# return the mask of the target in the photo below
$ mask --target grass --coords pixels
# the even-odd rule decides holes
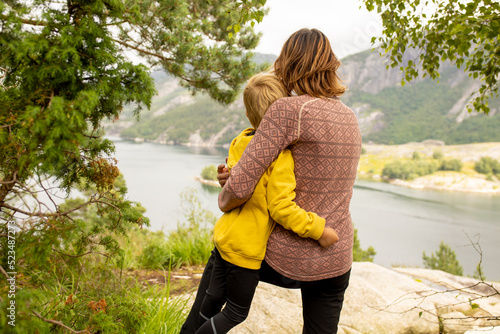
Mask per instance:
[[[377,154],[363,154],[360,158],[358,169],[359,174],[377,175],[381,175],[383,169],[385,165],[388,160],[385,156]]]
[[[148,299],[146,312],[148,316],[143,323],[140,333],[145,334],[153,333],[160,334],[172,334],[179,333],[186,316],[187,300],[181,296],[173,297],[170,296],[170,280],[167,280],[167,283],[163,286],[150,286],[142,297]]]
[[[181,204],[184,214],[184,221],[178,223],[177,229],[166,234],[162,231],[152,231],[148,229],[133,228],[127,235],[127,237],[120,237],[119,243],[124,252],[124,269],[162,269],[171,267],[177,269],[183,266],[189,266],[205,264],[213,248],[212,238],[213,230],[213,226],[216,221],[215,216],[209,211],[205,209],[199,200],[195,190],[191,189],[181,194],[182,199]]]

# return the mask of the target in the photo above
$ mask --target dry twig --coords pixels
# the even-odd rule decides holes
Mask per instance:
[[[54,320],[50,319],[47,319],[43,317],[38,313],[34,311],[31,312],[37,317],[46,322],[60,326],[68,330],[72,333],[78,334],[79,333],[89,333],[88,330],[76,331],[59,321]]]

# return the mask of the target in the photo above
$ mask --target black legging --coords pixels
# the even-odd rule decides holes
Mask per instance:
[[[225,334],[231,329],[245,320],[248,315],[254,294],[259,281],[259,271],[243,268],[230,263],[224,260],[216,249],[214,249],[215,259],[211,273],[210,282],[200,309],[198,323],[200,327],[195,334]],[[221,308],[225,304],[224,310]]]
[[[309,282],[303,282],[290,279],[285,277],[278,273],[273,269],[264,261],[259,271],[260,281],[286,288],[300,288],[302,295],[303,313],[304,323],[303,334],[336,334],[345,291],[349,283],[350,271],[340,276],[324,280]],[[213,251],[204,270],[194,303],[188,316],[181,329],[180,334],[194,334],[198,327],[198,322],[201,306],[210,282],[211,274],[215,260],[215,255]]]

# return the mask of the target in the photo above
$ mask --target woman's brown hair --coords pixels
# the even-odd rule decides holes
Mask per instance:
[[[346,91],[346,87],[341,84],[341,81],[337,74],[337,70],[341,63],[336,57],[327,38],[323,33],[316,29],[308,29],[304,28],[292,34],[283,46],[280,54],[274,65],[274,72],[282,81],[289,92],[293,91],[298,95],[308,94],[315,97],[323,97],[340,96]]]

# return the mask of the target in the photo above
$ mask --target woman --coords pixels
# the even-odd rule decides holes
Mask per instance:
[[[219,208],[225,212],[241,205],[250,197],[257,182],[268,167],[285,148],[290,148],[295,162],[296,190],[296,203],[305,210],[315,212],[326,220],[326,226],[336,230],[340,241],[325,250],[312,240],[300,238],[277,224],[268,241],[265,260],[260,271],[260,280],[285,287],[301,288],[304,324],[303,333],[336,333],[345,291],[348,285],[352,260],[353,230],[349,209],[361,148],[361,136],[357,120],[353,112],[337,98],[345,92],[345,87],[341,85],[337,72],[340,63],[335,56],[325,35],[316,29],[301,29],[289,37],[274,65],[274,72],[283,82],[293,96],[280,99],[270,106],[257,131],[230,176],[219,166],[219,179],[223,188],[219,196]],[[192,319],[196,318],[198,297],[183,329],[187,333]],[[198,289],[204,293],[204,279]],[[204,276],[212,267],[209,261]]]

